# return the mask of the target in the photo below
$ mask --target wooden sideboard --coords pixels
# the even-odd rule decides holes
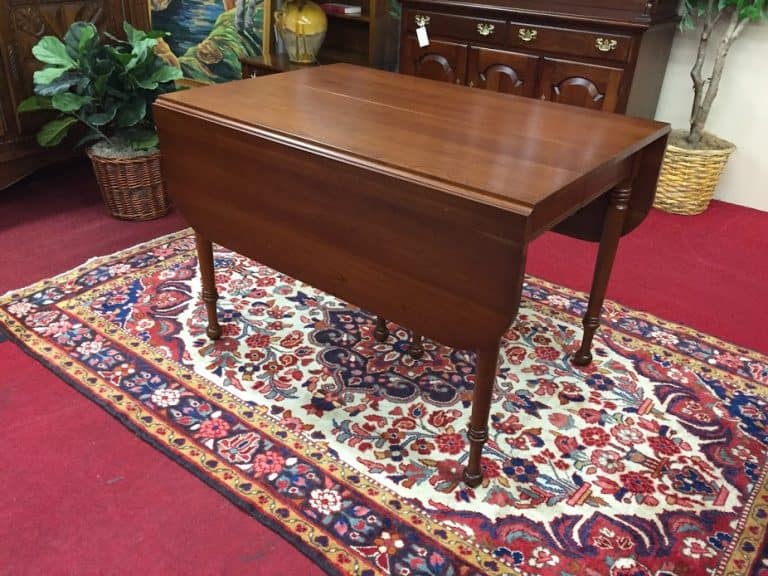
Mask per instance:
[[[399,72],[473,87],[649,118],[654,116],[678,17],[676,0],[484,0],[480,3],[454,0],[401,0],[402,8]],[[430,45],[420,48],[416,34],[418,26],[426,27]]]
[[[35,133],[48,117],[44,114],[20,114],[15,111],[19,103],[33,93],[32,75],[40,66],[30,51],[40,38],[46,35],[63,36],[73,21],[81,20],[94,22],[100,30],[106,30],[117,35],[122,35],[123,20],[128,20],[137,27],[148,28],[150,23],[148,5],[146,0],[21,0],[0,0],[0,190],[39,168],[72,153],[62,149],[50,150],[41,148],[35,141]]]

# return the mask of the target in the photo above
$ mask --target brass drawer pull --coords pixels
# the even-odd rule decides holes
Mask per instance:
[[[415,23],[417,27],[423,27],[427,26],[430,22],[430,17],[428,16],[417,14],[414,18]]]
[[[493,34],[495,29],[495,24],[483,23],[482,22],[477,24],[477,31],[480,35],[484,36],[488,36]]]
[[[613,39],[607,39],[600,37],[598,37],[595,42],[596,49],[602,52],[610,52],[616,49],[618,44],[617,40]]]
[[[522,41],[527,42],[535,41],[538,35],[538,31],[534,29],[520,28],[518,32],[518,36]]]

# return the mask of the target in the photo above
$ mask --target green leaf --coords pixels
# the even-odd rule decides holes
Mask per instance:
[[[765,0],[722,0],[712,3],[708,0],[684,0],[681,5],[682,18],[680,27],[684,29],[696,27],[697,20],[713,20],[718,13],[731,10],[736,11],[740,20],[759,21],[768,18],[768,5]]]
[[[73,71],[69,70],[60,76],[49,82],[45,83],[36,84],[33,91],[40,96],[52,96],[56,94],[68,91],[73,87],[80,92],[84,91],[90,82],[89,78],[85,76],[78,71]],[[37,76],[37,72],[34,74]]]
[[[142,64],[145,64],[155,57],[154,48],[157,43],[157,39],[148,38],[144,38],[134,44],[133,44],[131,60],[125,65],[125,70],[131,70],[138,67]]]
[[[60,39],[54,36],[44,36],[32,49],[33,55],[40,61],[46,64],[63,67],[66,70],[76,67],[76,63],[68,54],[65,46]]]
[[[89,48],[91,48],[94,44],[93,40],[98,38],[98,32],[96,28],[92,23],[89,23],[83,28],[78,47],[79,53],[81,56],[85,54]]]
[[[64,43],[66,47],[68,55],[74,59],[82,61],[86,60],[89,53],[98,46],[98,31],[94,24],[90,22],[77,21],[72,23],[64,37]]]
[[[134,28],[131,24],[126,21],[123,25],[124,30],[129,43],[132,44],[139,42],[147,38],[156,39],[171,35],[165,31],[157,30],[151,30],[145,31]]]
[[[75,117],[67,116],[49,122],[43,126],[37,134],[37,142],[42,146],[49,147],[54,146],[59,144],[67,134],[70,126],[78,121]]]
[[[107,58],[96,58],[93,67],[93,72],[97,75],[101,76],[104,75],[108,75],[115,70],[115,63],[111,59]]]
[[[34,72],[33,79],[34,84],[41,85],[50,84],[60,77],[69,70],[69,68],[49,67],[44,68]]]
[[[106,111],[102,112],[94,113],[86,116],[85,121],[87,124],[98,127],[105,125],[114,119],[117,111],[117,105],[112,104]]]
[[[131,146],[136,150],[147,150],[155,148],[159,145],[159,138],[157,134],[153,132],[152,134],[149,134],[143,138],[139,139],[135,139],[130,141]]]
[[[91,129],[84,137],[79,140],[75,146],[77,148],[88,142],[102,139],[102,134],[99,133]]]
[[[92,84],[93,88],[93,94],[96,98],[100,98],[104,96],[109,76],[109,74],[105,74],[97,77]]]
[[[134,28],[128,21],[124,21],[123,26],[124,31],[126,35],[128,42],[132,45],[146,38],[146,34],[144,31]]]
[[[164,83],[181,78],[184,75],[180,69],[170,65],[166,64],[153,73],[151,80],[155,81],[158,83]]]
[[[182,77],[183,73],[180,69],[166,63],[158,57],[152,54],[148,66],[136,69],[132,72],[130,77],[134,85],[152,91],[157,90],[159,85],[167,83]]]
[[[50,97],[46,97],[34,95],[27,98],[20,103],[17,109],[18,112],[25,112],[51,109],[53,108]]]
[[[146,114],[146,100],[141,96],[136,96],[124,103],[119,107],[117,115],[117,126],[123,128],[133,126],[145,118]]]
[[[106,47],[107,52],[118,65],[123,68],[130,62],[133,57],[131,53],[126,53],[122,52],[111,46]]]
[[[93,100],[87,96],[83,96],[70,92],[64,92],[54,95],[52,98],[53,107],[62,112],[75,112]]]
[[[86,123],[90,124],[94,126],[103,126],[107,123],[112,121],[115,116],[115,112],[114,110],[111,112],[97,112],[93,114],[89,114],[85,119]]]
[[[146,150],[157,147],[159,141],[158,136],[154,129],[141,127],[143,128],[132,128],[121,132],[121,134],[134,150]]]
[[[136,85],[146,90],[154,90],[158,88],[158,82],[153,80],[151,78],[147,79],[134,79]]]

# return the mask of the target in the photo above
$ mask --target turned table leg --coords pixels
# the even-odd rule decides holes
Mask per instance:
[[[208,337],[214,340],[218,339],[221,334],[221,328],[218,322],[217,315],[217,308],[216,304],[218,297],[215,284],[214,269],[212,246],[211,242],[198,233],[195,233],[197,252],[202,281],[202,298],[205,304],[208,318],[208,325],[206,331]]]
[[[423,356],[424,351],[421,334],[413,333],[411,342],[408,353],[412,358],[417,360]]]
[[[591,345],[595,333],[600,324],[600,316],[611,272],[625,220],[632,191],[632,182],[624,182],[610,193],[609,205],[605,218],[595,268],[587,311],[583,320],[584,332],[580,348],[573,358],[573,364],[580,366],[587,366],[592,360]]]
[[[385,342],[389,336],[389,332],[386,325],[386,321],[382,316],[377,316],[376,327],[374,333],[375,340],[378,342]]]
[[[478,486],[482,481],[482,476],[480,463],[483,447],[488,438],[488,424],[492,395],[494,389],[499,349],[498,343],[496,346],[480,349],[477,354],[476,369],[476,380],[472,403],[472,409],[468,431],[468,438],[470,443],[469,456],[469,461],[463,473],[464,482],[471,487]]]

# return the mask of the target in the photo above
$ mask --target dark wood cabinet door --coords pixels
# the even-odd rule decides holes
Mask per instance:
[[[539,58],[531,55],[479,47],[470,47],[468,55],[467,78],[467,85],[499,92],[531,97],[535,95],[537,68]]]
[[[541,99],[610,112],[614,112],[618,107],[623,70],[619,68],[588,64],[565,60],[544,58],[541,64],[538,95]]]
[[[0,27],[0,35],[5,45],[6,59],[5,73],[8,80],[7,102],[11,109],[5,111],[6,119],[19,134],[34,132],[46,116],[41,114],[17,114],[15,109],[21,101],[33,93],[33,73],[41,66],[32,54],[32,48],[44,35],[54,35],[62,38],[71,23],[78,20],[94,22],[100,30],[107,30],[114,34],[122,34],[122,25],[125,14],[122,0],[48,0],[44,3],[21,0],[0,0],[0,12],[2,23]]]
[[[417,39],[409,35],[403,40],[403,48],[401,53],[400,72],[425,78],[459,84],[464,84],[465,78],[467,51],[467,45],[440,40],[441,41],[431,40],[429,45],[423,48],[419,47]]]

